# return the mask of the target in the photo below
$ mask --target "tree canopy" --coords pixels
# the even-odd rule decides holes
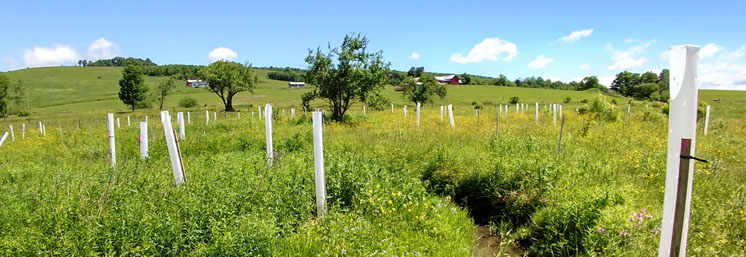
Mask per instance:
[[[8,75],[4,73],[0,73],[0,117],[7,117],[7,115],[11,113],[11,108],[12,104],[20,105],[22,99],[25,94],[22,81],[18,80],[14,82]]]
[[[345,36],[343,43],[339,48],[328,49],[328,53],[323,53],[319,47],[316,51],[310,50],[306,58],[309,68],[306,74],[306,81],[316,86],[312,90],[303,95],[302,100],[306,106],[311,99],[320,98],[327,100],[332,109],[331,120],[342,121],[345,113],[354,101],[364,101],[371,95],[377,94],[388,81],[390,77],[389,72],[389,63],[384,61],[382,52],[367,53],[368,38],[360,35],[349,34]]]
[[[145,93],[147,92],[147,88],[144,83],[143,73],[140,67],[131,65],[126,67],[125,67],[122,73],[122,78],[119,82],[120,89],[119,93],[119,97],[125,105],[131,106],[132,111],[134,111],[137,105],[145,100]]]
[[[618,73],[612,84],[611,88],[623,96],[632,97],[639,100],[644,100],[667,101],[669,97],[669,69],[663,69],[659,74],[649,71],[642,74],[625,71]]]
[[[404,96],[409,100],[415,103],[431,103],[434,96],[438,96],[443,99],[447,93],[447,89],[446,85],[441,84],[435,79],[433,75],[426,73],[422,73],[418,81],[413,78],[409,77],[401,82],[400,86],[404,89],[403,92]]]
[[[199,70],[198,75],[199,77],[209,83],[209,90],[221,98],[225,107],[225,112],[230,112],[235,111],[233,107],[233,98],[237,93],[247,91],[253,94],[253,90],[259,82],[250,65],[229,61],[221,61],[212,62],[213,63]]]

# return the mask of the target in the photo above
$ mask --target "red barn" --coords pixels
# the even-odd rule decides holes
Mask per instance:
[[[439,83],[444,84],[458,85],[462,83],[461,82],[457,75],[447,75],[445,76],[435,76],[435,78]]]

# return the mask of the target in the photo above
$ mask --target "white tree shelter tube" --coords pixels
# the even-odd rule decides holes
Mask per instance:
[[[538,121],[539,109],[539,105],[537,101],[535,104],[535,121]]]
[[[187,123],[190,124],[191,124],[191,117],[190,112],[187,112]]]
[[[266,143],[267,155],[268,165],[271,167],[273,164],[274,154],[273,150],[272,129],[273,124],[272,123],[272,107],[269,103],[265,107],[265,115],[264,113],[265,121]]]
[[[12,125],[9,125],[9,129],[11,138],[11,142],[15,142],[15,136],[14,132],[13,127]]]
[[[670,104],[668,150],[663,215],[660,242],[658,252],[659,257],[676,256],[672,249],[679,248],[678,256],[686,256],[686,249],[690,215],[694,163],[689,159],[689,170],[684,207],[684,213],[680,241],[674,238],[674,224],[676,208],[678,177],[681,159],[680,154],[682,138],[691,139],[691,146],[690,155],[695,157],[696,141],[696,121],[698,97],[697,64],[698,60],[699,46],[684,45],[669,48],[670,84]],[[677,240],[681,245],[674,245]]]
[[[172,127],[170,115],[169,115],[168,111],[161,111],[161,118],[164,122],[163,123],[164,134],[172,166],[175,183],[178,186],[185,182],[186,178],[181,157],[180,149],[179,149],[176,137],[175,132]]]
[[[704,135],[707,135],[708,133],[709,124],[710,118],[710,112],[711,106],[709,105],[707,105],[706,110],[705,120],[704,129]],[[12,131],[12,125],[11,127],[11,133]]]
[[[184,140],[185,138],[185,130],[184,117],[183,112],[178,112],[177,115],[177,119],[179,127],[179,136],[180,140]]]
[[[455,128],[455,123],[453,115],[453,108],[451,104],[448,105],[448,110],[449,120],[450,126]]]
[[[206,125],[209,125],[209,112],[207,109],[205,113],[206,113]]]
[[[321,112],[313,112],[313,125],[314,147],[314,158],[315,178],[316,194],[317,212],[317,216],[321,216],[325,215],[327,211],[326,202],[325,172],[324,169],[323,140],[323,117]]]
[[[116,160],[115,141],[114,117],[113,113],[108,113],[108,123],[107,123],[110,153],[110,164],[112,168],[115,167]]]
[[[416,125],[419,129],[420,123],[420,113],[421,105],[418,101],[418,103],[416,103]]]
[[[0,146],[1,148],[3,144],[8,136],[8,132],[4,132],[2,137],[0,139]]]
[[[148,123],[146,122],[140,122],[140,135],[139,137],[141,159],[147,159],[148,157]]]

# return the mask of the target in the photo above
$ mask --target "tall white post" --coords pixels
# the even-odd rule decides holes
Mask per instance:
[[[217,112],[213,112],[213,121],[216,121],[217,119]]]
[[[15,142],[15,137],[13,127],[12,125],[9,125],[10,134],[11,138],[11,142]]]
[[[41,121],[39,121],[39,131],[41,136],[45,135],[44,134],[44,130],[42,129],[44,129]]]
[[[500,105],[499,112],[499,114],[497,115],[502,116],[503,111],[502,106],[503,105]]]
[[[515,109],[515,113],[518,114],[520,113],[519,105],[517,102],[515,106],[516,108]]]
[[[394,111],[394,106],[395,105],[391,104],[391,112],[393,115]]]
[[[552,104],[553,119],[553,123],[556,127],[557,117],[557,111],[556,104]]]
[[[22,125],[22,139],[25,139],[25,130],[26,126],[24,122]]]
[[[710,116],[710,105],[707,105],[706,110],[705,122],[704,131],[704,135],[707,135],[708,133],[709,124]],[[12,132],[12,128],[11,126],[11,130]]]
[[[537,101],[535,104],[535,121],[538,121],[539,109],[539,105]]]
[[[295,109],[293,108],[291,108],[291,118],[295,119],[293,118],[295,118]]]
[[[364,104],[362,108],[363,110],[363,116],[367,115],[366,114],[366,107]]]
[[[184,117],[183,112],[178,112],[177,115],[177,119],[179,126],[179,132],[180,140],[184,140],[185,138],[185,130]]]
[[[326,205],[325,171],[324,170],[323,141],[323,117],[321,112],[313,112],[313,125],[314,147],[314,158],[315,178],[316,194],[317,216],[321,216],[325,215],[327,210]]]
[[[209,125],[209,110],[207,110],[205,111],[206,115],[205,117],[206,119],[206,125]]]
[[[117,116],[116,121],[117,128],[120,128],[120,117],[119,119]]]
[[[627,110],[627,115],[631,114],[630,113],[630,109],[631,105],[629,104],[628,103]]]
[[[453,115],[453,109],[451,104],[449,104],[448,107],[449,122],[451,126],[455,128],[455,123]]]
[[[560,119],[563,117],[562,106],[563,105],[558,105],[559,107],[559,115]]]
[[[407,112],[407,106],[405,105],[404,104],[403,111],[404,118],[406,118]]]
[[[44,125],[42,125],[42,136],[46,136],[46,126]]]
[[[273,165],[274,151],[273,153],[272,131],[272,106],[268,103],[265,107],[265,124],[266,144],[268,164],[270,167]]]
[[[148,123],[146,122],[140,122],[140,134],[139,138],[140,148],[140,154],[142,159],[147,159],[148,157]]]
[[[2,137],[0,137],[0,147],[1,147],[8,136],[8,132],[4,132]]]
[[[509,104],[506,104],[505,107],[505,116],[507,119],[508,115],[509,109]]]
[[[682,161],[680,155],[682,139],[691,139],[691,145],[690,155],[695,157],[696,143],[696,120],[698,97],[698,90],[697,67],[699,47],[687,45],[683,46],[676,46],[669,48],[670,83],[670,98],[667,165],[661,235],[658,253],[658,257],[679,256],[686,256],[687,239],[689,226],[694,165],[692,160],[687,160],[688,166],[688,176],[685,195],[678,195],[679,168]],[[677,197],[680,197],[679,203],[683,203],[683,216],[679,224],[676,218],[676,213],[682,214],[681,209],[677,207]],[[681,229],[676,231],[676,227]]]
[[[112,113],[108,113],[108,122],[107,124],[109,141],[110,159],[110,164],[112,168],[115,167],[116,160],[115,143],[115,137],[114,118],[114,114]]]
[[[187,124],[191,124],[191,117],[190,112],[187,112]]]
[[[416,104],[416,126],[419,127],[420,125],[420,108],[421,104],[419,102],[417,103]]]
[[[130,116],[127,116],[127,126],[130,127],[131,125],[130,120]]]
[[[186,180],[181,154],[177,141],[175,133],[172,127],[170,115],[169,115],[168,111],[161,111],[161,120],[164,121],[163,124],[164,134],[166,141],[172,166],[175,183],[178,186],[185,182]]]

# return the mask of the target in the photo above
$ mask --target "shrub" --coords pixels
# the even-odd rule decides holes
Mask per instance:
[[[529,252],[531,256],[572,256],[581,255],[599,246],[586,245],[588,236],[592,233],[598,220],[602,216],[601,210],[610,206],[622,203],[622,197],[606,195],[602,197],[596,197],[589,200],[574,199],[574,200],[561,203],[554,203],[541,209],[532,217],[533,223],[530,235],[522,239],[522,244],[526,245],[530,245]]]
[[[617,105],[617,103],[616,99],[612,99],[611,102],[613,105]]]
[[[588,99],[584,99],[580,101],[580,103],[585,104],[586,104],[588,103]]]
[[[514,104],[519,103],[519,97],[515,96],[514,96],[510,98],[510,104]]]
[[[599,120],[611,122],[617,120],[617,114],[611,104],[605,100],[605,97],[601,96],[596,96],[590,103],[586,104],[579,108],[579,113],[585,115],[589,115],[589,118],[593,120]]]
[[[471,103],[475,110],[476,109],[481,109],[483,107],[482,103],[481,103],[477,101],[474,101]]]
[[[570,103],[571,101],[571,97],[567,97],[564,99],[564,103]]]
[[[28,111],[20,111],[16,114],[20,117],[25,117],[30,116],[30,112]]]
[[[366,101],[367,107],[372,108],[372,109],[377,111],[381,111],[390,106],[391,102],[389,98],[379,92],[367,97]]]
[[[195,98],[191,97],[185,97],[179,100],[179,106],[185,108],[189,108],[196,107],[198,104],[197,100]]]

